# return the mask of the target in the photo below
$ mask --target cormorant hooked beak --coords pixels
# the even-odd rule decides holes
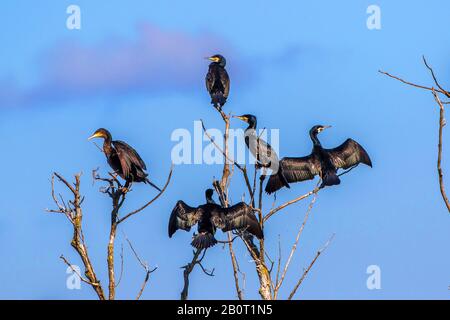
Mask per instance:
[[[210,56],[212,57],[205,57],[205,59],[207,59],[213,62],[217,62],[216,63],[220,61],[220,60],[219,58],[215,56]]]
[[[248,118],[244,116],[234,116],[234,115],[231,117],[236,118],[237,118],[245,122],[248,122]]]
[[[102,134],[97,132],[98,133],[94,133],[93,135],[88,138],[88,140],[89,140],[96,138],[100,138],[104,136]]]

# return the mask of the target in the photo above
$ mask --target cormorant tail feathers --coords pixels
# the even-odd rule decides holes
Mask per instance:
[[[193,239],[191,243],[192,246],[197,249],[206,249],[213,246],[218,243],[216,239],[215,239],[214,235],[208,232],[202,232],[194,236]]]
[[[322,183],[320,187],[322,188],[326,186],[340,185],[340,180],[336,173],[337,172],[335,172],[331,170],[327,170],[329,171],[325,171],[322,178]]]

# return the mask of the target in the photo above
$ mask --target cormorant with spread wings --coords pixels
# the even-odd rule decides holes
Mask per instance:
[[[206,203],[197,207],[191,207],[181,200],[178,201],[173,209],[169,220],[168,233],[170,238],[179,229],[190,231],[191,227],[198,223],[198,234],[194,234],[191,245],[198,249],[205,249],[215,245],[217,241],[214,236],[217,228],[221,229],[224,232],[239,229],[247,231],[262,240],[263,236],[263,232],[258,221],[253,213],[253,209],[244,202],[240,202],[230,207],[225,208],[215,203],[212,197],[213,193],[213,189],[207,189],[205,193],[206,199]]]
[[[154,184],[147,178],[148,174],[145,172],[146,166],[144,162],[136,151],[128,144],[122,141],[113,141],[110,132],[104,128],[100,128],[88,139],[99,138],[104,138],[103,151],[105,153],[108,163],[114,171],[116,173],[127,182],[127,185],[134,182],[141,182],[148,183],[159,191],[162,190]]]
[[[333,149],[326,149],[322,147],[317,135],[330,126],[315,125],[309,132],[313,145],[312,153],[308,156],[304,157],[286,157],[280,160],[280,166],[283,169],[284,175],[289,183],[313,179],[317,175],[321,176],[322,182],[320,187],[336,185],[340,184],[340,180],[337,174],[337,169],[348,169],[357,166],[360,162],[372,167],[372,163],[369,156],[362,146],[352,139],[348,139],[341,145]],[[265,191],[270,194],[280,189],[284,186],[277,175],[272,175],[269,180],[266,186]]]

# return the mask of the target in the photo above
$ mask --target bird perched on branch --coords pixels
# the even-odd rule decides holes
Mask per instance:
[[[113,141],[110,132],[104,128],[97,129],[92,136],[87,139],[89,140],[95,138],[104,138],[103,151],[106,156],[108,163],[117,175],[126,180],[127,186],[134,182],[142,182],[147,183],[156,189],[161,192],[161,189],[154,184],[147,178],[148,174],[145,172],[146,166],[144,162],[136,151],[126,143],[122,141]]]
[[[198,249],[205,249],[215,245],[217,241],[214,236],[217,228],[221,229],[224,232],[238,229],[242,229],[254,235],[259,239],[263,239],[263,232],[258,221],[255,216],[252,208],[243,202],[237,204],[226,208],[216,204],[212,198],[213,194],[213,189],[207,189],[205,193],[206,199],[206,203],[197,207],[190,207],[180,199],[173,209],[169,219],[168,232],[170,238],[179,229],[190,231],[191,227],[198,223],[198,234],[194,234],[191,245]]]
[[[245,131],[245,142],[248,148],[257,161],[256,165],[259,167],[267,168],[271,169],[272,176],[276,176],[283,186],[290,188],[288,181],[284,175],[283,168],[279,165],[279,161],[278,157],[276,153],[270,145],[265,141],[260,138],[256,133],[257,119],[254,115],[248,114],[240,116],[233,116],[239,119],[249,124],[249,125]]]
[[[336,185],[340,184],[340,180],[337,174],[338,168],[347,169],[355,167],[360,163],[362,163],[372,167],[372,163],[369,156],[362,146],[352,139],[348,139],[339,146],[333,149],[327,149],[323,148],[317,136],[320,132],[332,126],[317,125],[312,127],[309,133],[313,144],[313,149],[311,155],[304,157],[286,157],[280,160],[280,165],[283,169],[284,175],[289,183],[313,179],[317,175],[321,176],[322,182],[321,187]],[[265,191],[270,194],[280,189],[284,186],[282,182],[277,176],[271,176],[266,186]]]
[[[206,76],[206,86],[209,93],[211,97],[211,103],[216,109],[221,110],[227,99],[229,94],[230,86],[230,80],[227,72],[225,68],[226,64],[226,59],[222,55],[218,54],[207,58],[211,61],[208,72]]]

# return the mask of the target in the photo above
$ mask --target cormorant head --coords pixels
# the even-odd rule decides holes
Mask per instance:
[[[214,195],[214,190],[212,189],[208,189],[205,191],[205,195],[207,203],[215,203],[213,199],[212,200],[213,193]]]
[[[315,125],[315,126],[311,128],[310,133],[310,135],[316,135],[326,129],[331,127],[331,126]]]
[[[208,59],[214,63],[216,63],[223,67],[225,67],[226,63],[226,59],[221,55],[219,54],[217,54],[207,58]]]
[[[102,138],[107,140],[111,140],[111,135],[109,131],[103,128],[99,128],[101,129],[97,129],[92,136],[89,137],[88,140],[95,138]]]
[[[243,114],[245,115],[237,116],[232,116],[239,119],[245,122],[246,122],[251,126],[256,127],[257,121],[257,120],[256,116],[249,114]]]

